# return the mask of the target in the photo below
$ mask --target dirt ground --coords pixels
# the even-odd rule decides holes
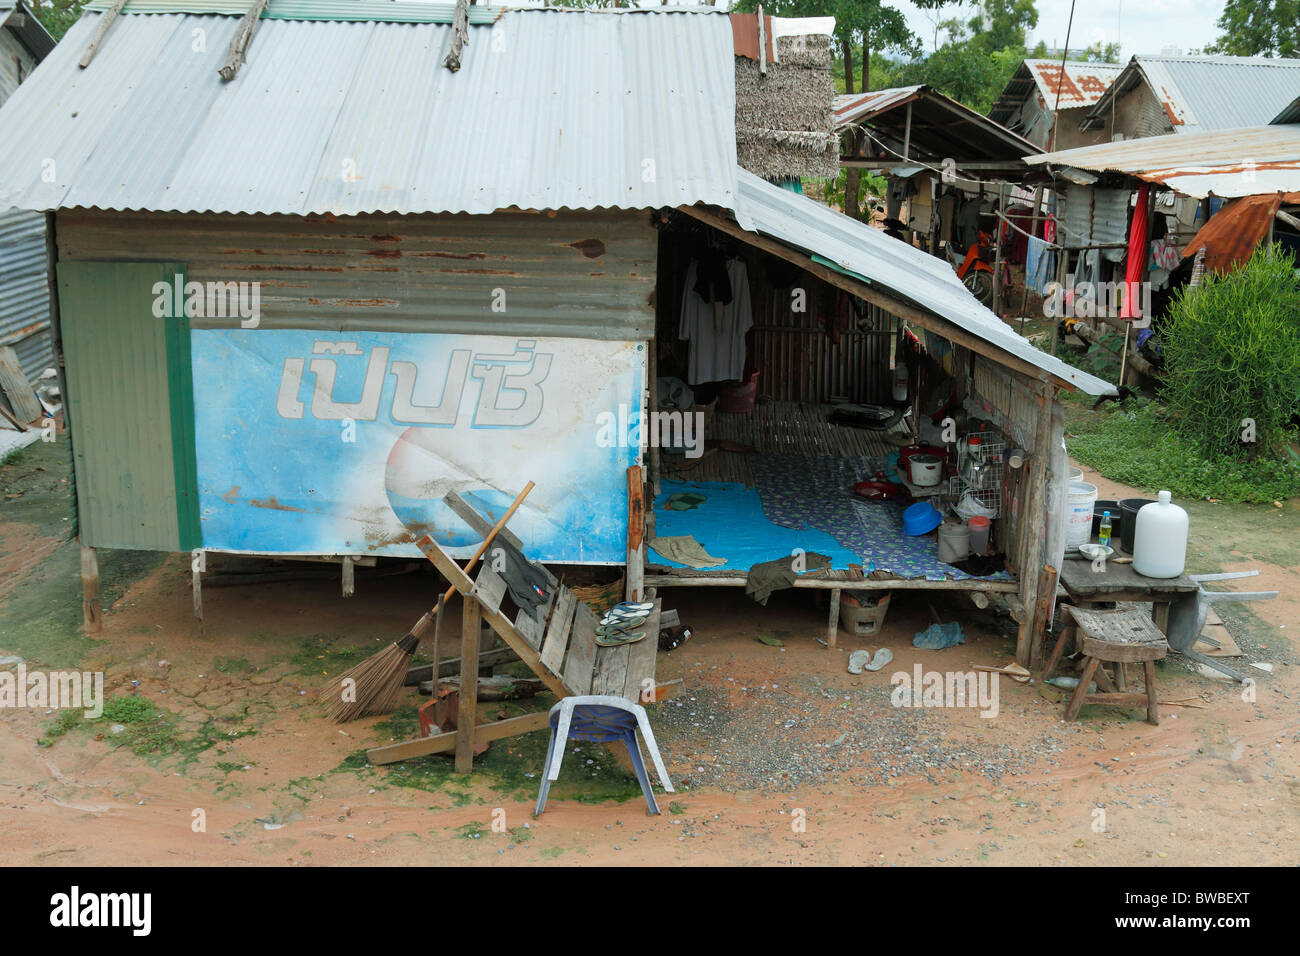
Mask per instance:
[[[896,708],[889,703],[890,674],[914,668],[946,671],[1011,661],[1014,629],[1005,614],[978,610],[963,598],[930,598],[941,619],[961,621],[968,643],[941,652],[914,649],[911,636],[931,623],[926,597],[896,591],[883,634],[822,647],[826,611],[806,592],[784,592],[760,609],[737,591],[680,589],[663,595],[695,632],[692,641],[658,659],[660,679],[682,678],[682,694],[650,711],[677,793],[660,795],[663,816],[648,817],[635,784],[601,748],[570,750],[545,815],[531,819],[546,741],[543,733],[494,743],[470,778],[454,775],[445,756],[371,768],[365,748],[415,735],[413,689],[394,715],[338,726],[323,718],[312,696],[322,682],[402,634],[432,601],[437,578],[425,572],[383,577],[358,569],[356,597],[344,601],[334,578],[206,589],[204,624],[192,617],[187,556],[102,555],[106,624],[100,640],[82,635],[76,546],[69,539],[66,444],[37,445],[0,470],[0,656],[20,657],[28,668],[77,666],[104,672],[109,709],[99,721],[30,708],[0,709],[0,862],[11,864],[674,864],[1296,864],[1300,823],[1300,668],[1296,662],[1300,502],[1277,509],[1192,503],[1191,571],[1257,566],[1262,575],[1247,586],[1282,590],[1280,599],[1224,611],[1245,657],[1234,662],[1257,676],[1256,701],[1244,702],[1239,685],[1198,675],[1174,659],[1159,668],[1162,718],[1153,728],[1135,711],[1091,706],[1074,725],[1032,685],[1000,681],[999,714],[989,719],[970,708]],[[884,646],[896,656],[880,673],[847,674],[848,651]],[[513,715],[551,702],[541,699],[491,707]],[[1106,497],[1138,494],[1089,474]]]

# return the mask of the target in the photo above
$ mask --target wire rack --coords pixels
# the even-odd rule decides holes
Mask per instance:
[[[959,505],[967,495],[978,503],[980,511],[990,518],[1000,517],[1003,487],[1005,479],[1005,442],[1000,433],[986,429],[969,433],[959,445],[958,454],[957,474],[950,479],[949,492]],[[980,438],[979,453],[971,454],[968,440],[973,437]]]

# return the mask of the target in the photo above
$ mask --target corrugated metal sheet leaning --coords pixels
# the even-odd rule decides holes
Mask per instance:
[[[47,271],[45,214],[11,210],[0,214],[0,346],[14,347],[24,374],[34,385],[44,370],[54,365],[50,319],[50,294]]]
[[[360,213],[489,212],[504,208],[652,208],[698,202],[733,206],[736,160],[734,129],[735,85],[730,20],[720,13],[650,12],[623,15],[512,9],[491,26],[474,26],[459,73],[437,68],[451,28],[439,23],[262,21],[238,78],[223,84],[216,75],[238,21],[234,16],[157,15],[120,17],[87,70],[76,65],[100,15],[83,15],[37,73],[0,111],[0,124],[17,133],[0,141],[0,169],[13,171],[0,186],[0,204],[41,210],[74,207],[168,211],[355,215]],[[191,50],[193,29],[205,30],[205,53]],[[55,182],[41,178],[45,158],[56,160]],[[582,82],[575,82],[574,63],[583,65]]]

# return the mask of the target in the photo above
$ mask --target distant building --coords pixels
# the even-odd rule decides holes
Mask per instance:
[[[1135,56],[1087,113],[1081,130],[1101,138],[1087,141],[1100,142],[1180,133],[1265,126],[1295,99],[1300,87],[1300,59],[1190,56]],[[1057,148],[1069,148],[1058,141]]]
[[[1072,148],[1107,141],[1105,133],[1080,130],[1079,125],[1123,69],[1117,64],[1082,62],[1066,62],[1063,66],[1060,60],[1030,59],[1023,61],[990,111],[990,118],[1020,135],[1043,150]],[[1054,124],[1056,129],[1055,142],[1052,136]]]

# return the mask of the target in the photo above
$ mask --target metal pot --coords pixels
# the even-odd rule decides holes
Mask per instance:
[[[938,456],[930,454],[918,454],[911,456],[908,460],[909,476],[912,483],[919,487],[932,487],[939,484],[942,477],[943,459]]]

